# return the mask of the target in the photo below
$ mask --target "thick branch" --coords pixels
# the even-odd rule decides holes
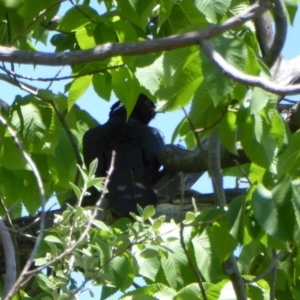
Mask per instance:
[[[14,284],[16,279],[16,260],[14,248],[13,243],[7,228],[4,223],[2,218],[0,218],[0,240],[3,246],[3,250],[5,259],[5,265],[6,273],[4,286],[2,295],[2,299],[6,299],[6,298]]]
[[[256,32],[256,36],[259,43],[263,58],[268,52],[269,50],[270,49],[274,39],[271,21],[269,12],[267,11],[254,19],[254,21]],[[270,1],[266,0],[261,0],[262,3],[263,1],[265,5]],[[255,0],[251,0],[250,3],[254,3],[257,1]]]
[[[287,20],[284,7],[282,0],[275,0],[274,14],[276,31],[274,32],[276,33],[271,47],[263,59],[267,66],[270,68],[274,65],[278,58],[284,46],[287,34]]]
[[[257,3],[250,7],[250,8],[238,15],[229,19],[220,25],[216,25],[199,31],[195,31],[180,35],[176,35],[155,40],[150,40],[142,42],[128,43],[109,43],[98,46],[90,50],[69,52],[67,53],[56,53],[30,52],[20,51],[12,48],[4,47],[0,47],[0,60],[4,62],[9,62],[25,64],[56,66],[73,65],[96,61],[101,61],[108,58],[121,55],[126,56],[135,55],[158,52],[180,48],[198,44],[199,39],[206,39],[214,37],[239,26],[252,19],[265,11],[269,8],[268,6],[260,7]]]
[[[179,146],[173,145],[165,145],[159,153],[159,160],[162,165],[168,169],[179,172],[180,171],[184,173],[202,173],[207,171],[206,165],[202,158],[198,148],[196,148],[193,150],[187,150]],[[235,165],[234,160],[238,161],[241,164],[249,162],[248,158],[247,158],[242,150],[238,150],[239,156],[234,155],[230,153],[223,148],[221,148],[221,160],[222,168],[230,167]],[[207,149],[206,152],[207,155]]]
[[[201,47],[205,53],[212,61],[221,71],[225,75],[234,80],[245,85],[250,86],[255,86],[260,87],[265,90],[275,94],[282,95],[295,95],[300,93],[300,84],[294,85],[281,86],[264,78],[255,76],[247,75],[240,71],[235,68],[224,60],[222,56],[214,49],[209,41],[202,39],[201,38],[200,43]]]

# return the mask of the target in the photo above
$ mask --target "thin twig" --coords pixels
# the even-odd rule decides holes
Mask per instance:
[[[210,173],[212,180],[215,199],[217,205],[222,206],[226,206],[226,196],[224,191],[223,182],[223,178],[221,169],[220,148],[220,140],[219,135],[217,129],[216,129],[209,138],[208,155],[208,165]],[[224,266],[225,272],[229,277],[232,283],[237,299],[238,300],[245,300],[247,299],[245,287],[244,282],[242,278],[237,265],[236,260],[233,254],[231,254],[228,259],[224,262]]]
[[[92,225],[93,220],[95,219],[98,213],[99,208],[104,208],[105,204],[105,192],[102,191],[101,195],[99,199],[96,203],[95,205],[91,216],[87,222],[85,229],[78,240],[71,247],[67,249],[62,253],[54,259],[50,261],[42,266],[35,269],[27,272],[27,275],[33,275],[47,267],[62,259],[66,256],[70,254],[85,240]],[[113,150],[112,157],[110,168],[104,184],[104,190],[106,190],[109,182],[109,177],[112,171],[113,171],[115,160],[115,153]]]
[[[248,284],[254,283],[260,280],[265,278],[277,265],[279,260],[286,254],[284,253],[286,252],[282,251],[278,254],[279,255],[273,256],[273,259],[270,265],[259,275],[254,278],[249,280],[250,279],[244,279],[244,282]]]
[[[227,110],[223,110],[222,113],[218,119],[213,122],[213,123],[203,128],[199,129],[195,129],[195,132],[198,133],[202,133],[211,129],[218,125],[222,120],[227,113],[229,111],[226,109]]]
[[[216,128],[215,130],[211,135],[209,138],[207,157],[209,174],[210,174],[213,186],[213,189],[215,197],[215,204],[219,206],[225,206],[226,204],[226,198],[223,186],[223,180],[221,164],[220,153],[220,140],[219,136],[218,131]]]
[[[246,179],[249,185],[252,186],[251,180],[250,179],[248,175],[243,168],[239,162],[235,159],[233,161],[241,172]]]
[[[88,19],[91,23],[95,23],[98,24],[98,20],[94,20],[87,14],[77,5],[71,0],[69,0],[69,1],[76,10]]]
[[[271,275],[270,293],[270,300],[275,300],[276,281],[277,279],[277,269],[278,259],[276,265],[272,268]],[[273,260],[277,258],[276,250],[272,249]]]
[[[2,70],[8,74],[9,76],[13,76],[14,78],[18,78],[31,81],[51,82],[58,81],[66,80],[75,79],[89,75],[103,73],[109,70],[117,69],[124,66],[124,64],[120,64],[118,65],[112,66],[105,68],[97,70],[76,74],[78,75],[73,75],[58,77],[51,77],[47,78],[39,77],[32,77],[18,74],[13,71],[11,71],[4,67],[0,67],[0,70]],[[49,86],[45,89],[49,89],[50,87]],[[58,71],[61,72],[61,70]]]
[[[30,167],[37,182],[38,187],[41,200],[41,217],[40,228],[35,244],[27,261],[21,273],[11,289],[4,300],[8,300],[11,299],[22,283],[25,275],[31,266],[34,258],[36,254],[43,237],[45,224],[45,206],[46,200],[43,183],[39,172],[35,164],[29,155],[23,147],[21,142],[18,137],[16,131],[10,126],[2,115],[0,115],[0,121],[7,129],[10,134],[16,145],[20,150],[24,158]]]

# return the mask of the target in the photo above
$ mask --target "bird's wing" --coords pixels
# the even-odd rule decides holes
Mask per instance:
[[[98,166],[95,174],[99,177],[106,176],[106,172],[107,168],[106,163],[104,158],[106,131],[106,125],[101,125],[94,128],[90,129],[84,134],[83,139],[83,151],[84,163],[88,169],[90,164],[96,157],[98,160]]]

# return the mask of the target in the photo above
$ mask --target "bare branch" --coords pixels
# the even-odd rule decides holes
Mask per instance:
[[[277,269],[278,259],[277,262],[274,266],[271,273],[271,277],[270,292],[270,300],[275,300],[275,291],[276,287],[277,273]],[[273,260],[276,260],[278,256],[277,257],[276,251],[274,248],[272,251],[273,256]]]
[[[155,40],[148,40],[143,42],[127,43],[108,43],[101,45],[89,50],[64,53],[27,52],[7,47],[0,47],[0,60],[4,62],[11,62],[23,64],[45,65],[52,66],[73,65],[96,61],[101,61],[105,59],[120,55],[127,56],[151,53],[158,52],[180,48],[198,44],[199,39],[206,39],[214,37],[239,26],[261,14],[269,8],[269,6],[259,6],[258,4],[254,4],[253,6],[241,13],[229,19],[222,24],[213,26],[199,31],[194,31],[189,33],[167,37]]]
[[[281,86],[264,78],[250,75],[247,75],[240,71],[235,68],[226,62],[223,58],[213,47],[209,41],[202,39],[201,38],[200,43],[201,47],[204,52],[221,71],[225,75],[229,77],[238,82],[248,86],[256,86],[261,88],[272,93],[280,95],[294,95],[300,93],[300,84],[295,85],[291,85]]]
[[[226,200],[223,185],[223,179],[220,154],[221,150],[220,137],[219,139],[218,130],[217,132],[216,128],[209,138],[208,151],[207,150],[208,168],[209,172],[212,181],[215,199],[215,204],[219,206],[223,206],[226,205]]]
[[[275,27],[276,28],[275,35],[272,45],[269,50],[264,57],[264,61],[269,68],[271,68],[275,63],[281,53],[282,49],[283,49],[287,34],[287,19],[286,17],[284,5],[282,0],[274,0],[275,5],[274,9]]]
[[[212,180],[215,202],[216,205],[222,206],[226,205],[226,196],[224,190],[223,184],[223,180],[220,155],[220,140],[219,135],[216,129],[209,138],[208,155],[208,166],[210,175]],[[229,277],[232,283],[236,296],[238,300],[247,300],[245,285],[237,265],[235,258],[232,253],[230,256],[224,263],[225,272]]]
[[[244,282],[240,274],[234,255],[232,254],[224,264],[225,269],[227,274],[230,278],[236,294],[237,300],[247,300],[247,298],[245,290]]]
[[[10,235],[7,228],[4,223],[2,218],[0,216],[0,239],[3,249],[5,257],[5,267],[6,271],[5,280],[2,296],[2,299],[6,299],[15,282],[16,278],[16,258],[13,243]]]
[[[83,73],[80,73],[76,75],[72,75],[59,77],[32,77],[18,74],[3,67],[0,67],[0,70],[2,70],[8,74],[9,76],[13,76],[15,78],[20,78],[26,80],[33,81],[50,82],[66,80],[74,79],[82,77],[89,75],[97,74],[106,72],[106,71],[120,68],[121,67],[125,65],[123,64],[119,64],[114,66],[109,66],[109,67],[91,71]],[[50,87],[46,88],[49,89],[49,88]],[[0,76],[2,75],[1,73]]]
[[[268,11],[254,18],[254,22],[256,30],[256,36],[259,43],[263,58],[268,52],[269,50],[270,49],[274,39],[271,21],[269,12]],[[269,0],[261,0],[259,1],[265,5],[269,4]],[[250,3],[254,3],[257,1],[255,0],[250,0]]]

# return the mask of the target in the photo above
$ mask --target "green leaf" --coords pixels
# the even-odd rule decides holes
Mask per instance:
[[[240,137],[243,148],[246,154],[251,161],[265,168],[269,168],[272,163],[274,162],[275,156],[277,153],[277,142],[278,140],[276,136],[270,134],[271,129],[264,119],[257,115],[254,116],[245,118],[243,123],[240,126]],[[263,127],[261,127],[261,120],[262,122]]]
[[[125,21],[121,20],[117,20],[111,24],[111,28],[114,29],[120,43],[129,42],[135,42],[137,39],[137,35],[136,31],[133,26],[129,23]]]
[[[96,43],[94,37],[95,24],[91,23],[89,23],[77,29],[76,30],[75,32],[76,38],[81,49],[84,50],[90,49],[95,47],[96,45]]]
[[[222,299],[220,296],[222,291],[225,290],[227,285],[232,283],[227,280],[223,280],[219,282],[216,284],[212,285],[211,284],[207,290],[207,294],[206,292],[208,299],[216,300],[221,299]],[[226,297],[224,297],[226,300],[227,295],[223,295]]]
[[[263,179],[263,177],[266,171],[266,169],[259,166],[254,163],[252,163],[250,167],[250,171],[249,178],[251,183],[254,184],[261,183]]]
[[[105,179],[103,178],[93,178],[88,180],[87,188],[92,187],[90,186],[94,186],[99,190],[101,190],[105,187],[102,184]]]
[[[261,110],[267,105],[269,98],[269,93],[262,89],[258,88],[254,88],[252,96],[250,102],[250,114],[255,114],[259,112]]]
[[[37,281],[40,287],[44,290],[54,291],[56,287],[55,286],[48,278],[48,277],[41,273],[36,275],[37,279]]]
[[[143,215],[144,220],[146,220],[152,217],[152,215],[153,217],[155,213],[155,209],[153,205],[149,205],[151,206],[147,206],[144,208]]]
[[[199,286],[197,283],[193,283],[185,287],[178,291],[178,292],[175,299],[178,300],[183,300],[187,299],[192,300],[197,300],[201,299],[199,296],[201,293]]]
[[[115,293],[119,291],[119,288],[107,286],[103,286],[101,289],[101,295],[100,300],[104,300],[115,294]]]
[[[147,259],[156,257],[158,254],[158,250],[154,248],[146,247],[148,248],[146,248],[140,252],[140,256],[144,258],[148,258]]]
[[[232,91],[236,84],[235,82],[223,75],[222,71],[213,64],[209,58],[201,52],[201,56],[202,70],[204,78],[204,83],[209,93],[213,100],[215,106],[217,106],[220,101],[221,100]],[[226,38],[223,37],[213,38],[213,44],[215,48],[226,61],[233,66],[240,70],[244,71],[246,63],[247,54],[247,50],[244,44],[240,40],[236,39]]]
[[[253,194],[252,205],[255,217],[260,225],[267,233],[276,238],[282,240],[286,240],[290,241],[293,240],[293,234],[295,227],[295,220],[294,209],[291,201],[292,193],[290,182],[287,176],[285,179],[275,186],[275,188],[271,190],[267,190],[264,186],[258,185]]]
[[[270,135],[271,135],[277,138],[277,144],[279,148],[282,146],[284,139],[286,135],[285,125],[283,120],[279,113],[276,111],[275,110],[271,116],[271,122]]]
[[[127,117],[130,115],[136,103],[140,90],[139,84],[136,78],[129,68],[121,68],[117,70],[111,70],[113,86],[113,89],[117,97],[124,105],[126,109],[127,113]],[[126,93],[123,92],[126,91]]]
[[[194,95],[192,102],[191,111],[190,109],[189,117],[193,124],[196,129],[201,129],[206,127],[210,125],[209,123],[208,125],[208,116],[210,111],[214,109],[213,103],[212,99],[207,90],[204,83],[202,82]],[[180,131],[181,133],[186,132],[183,127]],[[189,126],[188,131],[192,130],[188,124],[185,126]]]
[[[10,137],[5,137],[2,141],[2,146],[0,150],[0,162],[1,166],[9,170],[10,170],[30,169],[26,162],[20,150],[16,146],[12,138]]]
[[[85,184],[88,184],[89,180],[89,178],[85,172],[86,171],[82,170],[82,168],[78,165],[77,164],[78,169],[80,172],[82,178]]]
[[[68,104],[68,110],[70,110],[73,106],[76,101],[83,95],[90,85],[92,80],[92,76],[91,75],[87,75],[75,79],[72,83],[69,91]]]
[[[130,17],[130,22],[131,22],[139,27],[143,30],[145,30],[148,22],[147,17],[149,17],[148,13],[148,9],[152,7],[153,7],[153,1],[149,0],[140,1],[124,0],[116,0],[119,9],[121,14],[124,18],[128,18],[129,15]]]
[[[92,79],[93,87],[96,93],[103,99],[107,101],[109,101],[111,96],[112,88],[112,77],[110,73],[108,72],[103,72],[105,73],[94,74],[92,77]]]
[[[155,281],[155,278],[157,273],[159,269],[161,264],[160,265],[159,257],[156,255],[155,257],[149,258],[145,258],[138,254],[139,255],[135,255],[135,257],[139,267],[139,275],[143,276],[153,281]]]
[[[71,182],[68,183],[71,185],[71,186],[76,196],[76,197],[78,201],[81,197],[81,190],[76,185]]]
[[[176,289],[178,284],[178,280],[177,280],[180,275],[179,265],[177,264],[175,258],[174,260],[174,255],[168,253],[166,257],[164,256],[161,257],[161,261],[163,270],[169,285],[173,288]]]
[[[239,258],[239,265],[241,269],[241,273],[244,274],[249,274],[251,271],[255,262],[255,259],[261,255],[265,250],[265,248],[261,242],[256,240],[252,240],[249,244],[244,245],[241,249],[240,255]]]
[[[30,214],[31,215],[35,215],[38,210],[41,206],[41,197],[39,188],[37,185],[35,177],[30,173],[25,177],[28,181],[26,186],[25,187],[22,192],[22,200],[25,207]],[[35,199],[35,201],[31,200]]]
[[[205,19],[204,15],[197,9],[193,0],[181,0],[183,1],[174,2],[171,12],[167,21],[163,25],[169,25],[170,30],[169,35],[173,34],[193,29],[196,30],[196,28],[202,28],[207,27],[208,23]],[[162,26],[163,30],[165,26]]]
[[[225,0],[221,1],[215,0],[196,0],[195,3],[196,7],[205,15],[208,21],[213,23],[215,24],[219,22],[223,18],[227,11],[229,7],[231,0]]]
[[[245,73],[252,75],[257,76],[260,74],[261,68],[259,63],[258,62],[258,58],[255,52],[252,48],[247,45],[246,44],[247,49],[247,53],[248,53],[247,57]],[[246,43],[247,41],[247,36],[244,39]],[[256,38],[255,39],[256,41]]]
[[[54,154],[48,155],[48,159],[49,169],[51,172],[56,185],[65,188],[69,189],[70,187],[69,182],[74,180],[76,172],[76,169],[74,151],[70,144],[70,141],[65,132],[61,129],[56,132],[56,135],[54,131],[52,138],[57,144],[54,150]]]
[[[296,15],[297,9],[298,11],[298,7],[297,5],[299,1],[295,0],[284,0],[284,2],[287,14],[287,18],[290,24],[293,25],[294,20]]]
[[[201,272],[206,281],[212,282],[216,280],[221,273],[222,272],[221,267],[221,262],[217,254],[213,249],[213,247],[210,241],[211,230],[206,229],[201,235],[197,236],[192,239],[192,244],[194,249],[194,253],[196,260],[197,266]],[[224,236],[222,241],[225,242]],[[224,248],[224,243],[223,246]]]
[[[299,169],[300,161],[300,131],[297,132],[293,134],[291,142],[288,148],[279,156],[277,166],[277,171],[279,176],[283,176],[285,174],[292,174],[297,170]]]
[[[221,141],[225,148],[232,153],[236,155],[237,155],[236,142],[237,129],[236,118],[237,118],[236,113],[229,111],[226,114],[222,119],[218,128]]]
[[[163,61],[163,56],[157,56],[157,54],[149,54],[147,55],[142,55],[137,57],[136,62],[136,70],[135,74],[137,79],[139,80],[140,84],[150,91],[151,94],[155,94],[159,88],[161,81],[164,76]]]
[[[26,1],[24,0],[3,0],[1,4],[3,4],[5,8],[15,8],[21,5]]]
[[[124,300],[137,300],[141,299],[146,300],[155,300],[159,299],[170,300],[175,298],[172,298],[176,296],[176,291],[172,289],[165,285],[158,283],[154,283],[156,284],[150,284],[144,287],[139,288],[131,292],[126,293],[121,299]]]
[[[53,235],[48,235],[44,237],[44,239],[46,242],[55,243],[62,244],[62,241],[60,239]]]
[[[99,45],[104,44],[109,42],[113,43],[117,41],[117,37],[115,32],[113,28],[111,23],[109,23],[109,25],[106,23],[99,22],[96,26],[94,32],[94,38],[97,45]]]
[[[160,28],[163,23],[167,20],[171,13],[171,12],[174,2],[173,0],[161,0],[160,3],[159,15],[158,20],[158,28]]]
[[[82,26],[83,26],[91,22],[89,18],[94,20],[95,21],[99,20],[98,19],[98,15],[97,11],[88,6],[84,5],[81,5],[74,7],[67,11],[60,21],[57,29],[63,31],[70,31],[68,32],[74,31]],[[87,16],[90,18],[85,17]]]
[[[243,245],[244,243],[244,225],[245,203],[245,195],[242,195],[237,197],[231,201],[228,207],[229,209],[227,214],[227,218],[230,231],[230,233],[239,243]]]
[[[186,48],[169,51],[164,54],[164,79],[157,93],[159,103],[159,107],[163,105],[163,109],[173,110],[175,109],[184,107],[191,99],[202,80],[199,57],[199,49],[192,47],[190,48]]]
[[[31,147],[35,146],[35,148],[40,150],[44,143],[43,139],[50,125],[52,115],[53,111],[47,103],[39,101],[36,97],[31,96],[27,96],[23,98],[17,96],[15,101],[11,107],[10,111],[11,115],[11,122],[14,128],[18,131],[18,135],[21,136],[25,145],[32,144]]]
[[[111,261],[109,265],[110,271],[110,273],[109,273],[113,280],[114,285],[118,287],[123,291],[130,287],[131,283],[132,285],[133,277],[132,270],[131,270],[129,257],[126,255],[121,256],[123,257],[116,257]],[[126,276],[123,275],[126,274]]]
[[[94,175],[97,169],[98,164],[98,160],[96,157],[90,164],[88,167],[89,173],[88,171],[88,176],[89,178],[93,178]]]

